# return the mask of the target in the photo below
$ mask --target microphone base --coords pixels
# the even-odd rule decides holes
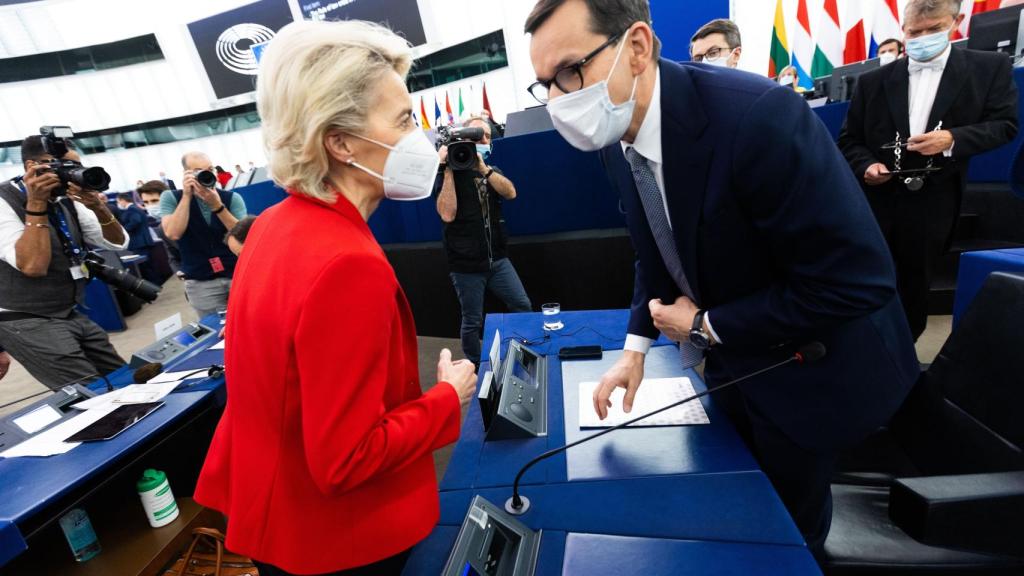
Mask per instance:
[[[522,504],[522,508],[516,509],[513,505],[513,498],[511,497],[506,501],[504,507],[506,512],[517,517],[524,514],[530,509],[530,502],[528,498],[524,496],[521,496]]]

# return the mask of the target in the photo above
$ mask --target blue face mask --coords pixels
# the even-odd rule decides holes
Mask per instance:
[[[476,144],[476,149],[478,153],[486,160],[490,156],[491,152],[491,144]]]
[[[912,59],[919,62],[926,62],[931,60],[943,52],[949,45],[949,30],[907,40],[906,45],[906,53]]]

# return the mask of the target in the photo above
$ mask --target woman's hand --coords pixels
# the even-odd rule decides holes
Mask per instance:
[[[452,362],[450,350],[446,348],[441,351],[438,365],[437,376],[437,382],[446,382],[454,388],[459,397],[460,403],[464,408],[476,396],[476,384],[477,378],[474,364],[466,359]]]

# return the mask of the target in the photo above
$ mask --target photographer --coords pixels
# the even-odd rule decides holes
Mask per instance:
[[[83,267],[87,244],[118,250],[126,249],[128,237],[117,220],[96,194],[71,182],[65,183],[48,163],[55,160],[81,162],[76,151],[69,150],[58,158],[48,152],[42,136],[30,136],[23,141],[21,150],[25,175],[0,185],[0,275],[0,346],[21,363],[36,380],[53,389],[90,376],[107,373],[124,365],[124,360],[116,353],[104,331],[75,308],[83,301],[88,277]]]
[[[182,157],[182,165],[185,170],[182,190],[167,190],[161,194],[160,211],[162,218],[162,227],[168,238],[176,242],[181,258],[180,270],[184,275],[186,296],[200,319],[226,307],[237,258],[223,242],[225,236],[248,212],[241,196],[233,192],[216,189],[217,183],[212,162],[206,154],[199,152],[189,152]]]
[[[448,146],[442,146],[439,150],[443,172],[439,173],[435,185],[438,212],[444,224],[444,240],[451,277],[462,310],[461,336],[463,351],[467,359],[479,366],[481,350],[480,338],[483,321],[484,291],[489,290],[505,302],[511,312],[530,312],[531,303],[506,252],[507,237],[502,214],[502,201],[516,198],[515,186],[499,170],[485,164],[485,156],[489,156],[491,147],[491,124],[482,118],[472,118],[465,123],[465,128],[481,128],[484,136],[476,143],[477,165],[470,170],[453,169],[448,164]]]

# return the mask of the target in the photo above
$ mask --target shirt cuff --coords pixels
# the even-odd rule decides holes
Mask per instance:
[[[954,143],[947,150],[942,153],[945,158],[951,158],[953,154],[953,150],[955,146],[955,140]]]
[[[715,331],[712,324],[711,319],[710,312],[706,312],[704,318],[704,320],[712,337],[717,344],[721,344],[723,343],[721,339]]]
[[[627,334],[623,349],[626,351],[638,352],[646,355],[653,344],[654,340],[649,338],[633,334]]]

